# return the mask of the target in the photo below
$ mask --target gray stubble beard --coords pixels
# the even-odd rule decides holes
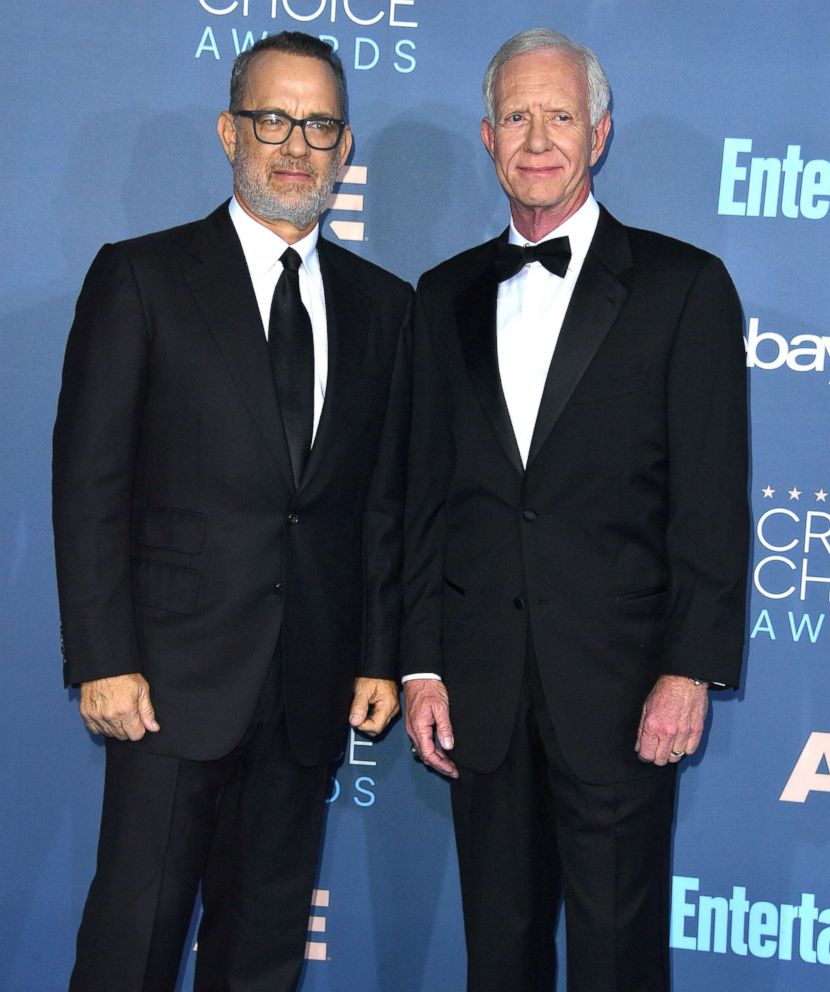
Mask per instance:
[[[337,181],[340,169],[339,155],[333,154],[329,168],[322,174],[320,182],[301,199],[281,195],[268,185],[262,183],[251,164],[244,142],[237,140],[232,163],[235,186],[248,207],[254,214],[268,222],[285,221],[302,230],[313,224],[324,211]],[[291,166],[297,165],[296,160],[286,159],[285,164]]]

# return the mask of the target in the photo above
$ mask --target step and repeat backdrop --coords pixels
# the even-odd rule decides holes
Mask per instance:
[[[0,645],[4,698],[0,748],[3,764],[0,990],[50,992],[65,988],[79,915],[93,869],[104,750],[80,725],[75,696],[62,690],[49,512],[49,450],[64,344],[80,282],[99,244],[202,217],[230,193],[230,173],[214,128],[235,54],[266,33],[297,28],[332,40],[347,67],[356,148],[323,227],[329,237],[411,280],[441,259],[494,234],[507,224],[506,204],[479,138],[481,76],[491,54],[507,36],[531,26],[554,26],[597,50],[614,88],[614,137],[594,180],[596,196],[623,221],[689,240],[725,258],[743,300],[752,414],[754,545],[744,686],[714,697],[704,751],[683,764],[675,835],[671,935],[676,990],[820,992],[830,983],[830,424],[830,280],[828,276],[830,16],[825,0],[695,0],[258,0],[42,0],[35,4],[16,1],[4,5],[2,72],[6,127],[3,155],[4,274],[0,323],[1,564]],[[303,992],[359,988],[367,992],[460,992],[464,982],[463,936],[446,783],[413,762],[400,723],[378,744],[353,735],[330,787],[326,844],[310,924]],[[185,988],[194,963],[188,949]]]

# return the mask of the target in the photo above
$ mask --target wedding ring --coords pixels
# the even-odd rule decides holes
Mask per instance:
[[[670,751],[671,755],[677,758],[680,758],[684,756],[686,752],[682,750],[678,751],[673,749]]]

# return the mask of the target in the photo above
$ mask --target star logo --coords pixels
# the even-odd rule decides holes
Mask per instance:
[[[771,487],[772,486],[767,485],[766,487],[761,490],[764,498],[772,499],[773,496],[776,490]]]
[[[796,486],[792,486],[794,487],[788,491],[789,497],[791,501],[798,501],[802,492],[798,490]]]
[[[821,502],[826,502],[828,494],[821,487],[820,490],[815,493],[816,501]]]

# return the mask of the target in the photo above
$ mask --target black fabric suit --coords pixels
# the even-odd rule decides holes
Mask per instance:
[[[633,748],[642,704],[660,674],[686,675],[732,685],[738,682],[742,654],[748,526],[746,499],[747,449],[745,371],[740,304],[723,265],[711,255],[661,235],[622,226],[603,209],[569,306],[547,377],[526,469],[522,464],[499,379],[496,339],[497,283],[492,269],[496,240],[463,253],[423,276],[417,292],[410,478],[407,513],[406,616],[402,673],[437,672],[446,683],[455,738],[454,758],[462,774],[487,777],[511,758],[511,740],[528,706],[545,725],[546,749],[578,783],[637,791],[641,779],[667,780],[673,771],[639,763]],[[471,937],[469,902],[465,892],[468,941],[489,942],[486,928]],[[461,837],[462,890],[471,887]],[[546,988],[516,979],[508,988]],[[482,815],[495,820],[504,813],[492,807]],[[671,802],[664,795],[662,816],[671,816]],[[592,934],[599,945],[614,935]]]
[[[202,221],[101,249],[87,277],[68,344],[54,443],[54,522],[67,684],[132,672],[146,676],[161,730],[125,747],[191,761],[214,761],[230,754],[248,732],[270,673],[291,756],[302,766],[323,766],[341,753],[353,681],[356,675],[395,678],[399,608],[398,583],[403,444],[408,412],[404,340],[412,290],[396,277],[320,238],[318,250],[325,292],[328,330],[328,383],[321,419],[300,487],[295,488],[260,316],[239,240],[224,205]]]

